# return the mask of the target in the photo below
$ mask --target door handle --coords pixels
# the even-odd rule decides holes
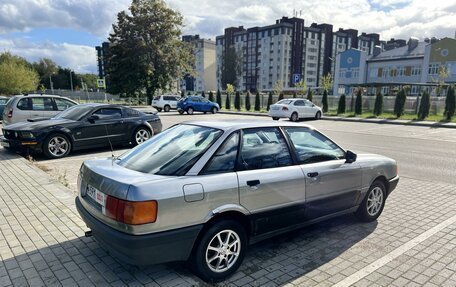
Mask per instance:
[[[319,174],[318,172],[309,172],[311,173],[307,173],[307,176],[311,178],[317,177]]]
[[[260,180],[251,180],[246,182],[248,186],[252,187],[256,186],[260,184]]]

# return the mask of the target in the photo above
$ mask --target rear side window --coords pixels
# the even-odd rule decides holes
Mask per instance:
[[[58,112],[59,111],[61,111],[66,110],[66,109],[75,105],[76,104],[68,100],[64,99],[55,98],[54,100],[56,104]]]
[[[53,111],[54,109],[54,107],[52,99],[48,97],[39,97],[35,98],[31,98],[32,104],[32,110],[37,111]]]
[[[164,100],[169,101],[176,101],[176,98],[171,96],[166,96],[165,95]]]
[[[280,167],[292,165],[292,160],[286,141],[278,128],[261,128],[257,129],[247,129],[243,131],[240,156],[241,169],[248,170],[262,169]]]
[[[138,117],[139,115],[139,111],[132,109],[128,108],[124,108],[124,110],[126,114],[127,117]]]
[[[227,172],[231,172],[235,171],[237,154],[238,152],[239,136],[237,132],[232,134],[217,151],[212,157],[206,166],[202,174],[210,174]]]
[[[160,96],[156,96],[155,98],[154,96],[154,100],[158,101],[159,99],[160,101]]]
[[[17,105],[17,108],[21,110],[32,110],[32,102],[30,98],[24,98],[20,99]]]

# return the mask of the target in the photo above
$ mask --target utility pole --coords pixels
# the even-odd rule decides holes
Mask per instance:
[[[72,74],[72,70],[70,70],[70,80],[71,90],[73,93],[73,87]]]
[[[51,89],[52,95],[54,93],[53,84],[51,77],[51,74],[49,74],[50,87]]]

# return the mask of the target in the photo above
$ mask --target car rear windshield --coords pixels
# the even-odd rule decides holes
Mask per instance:
[[[118,164],[126,168],[141,172],[160,175],[167,175],[180,176],[185,175],[198,160],[217,139],[222,135],[222,131],[214,128],[190,125],[183,124],[172,127],[126,153],[120,157]]]
[[[293,101],[289,100],[282,100],[276,103],[278,104],[282,104],[287,105],[291,103]]]
[[[94,107],[88,106],[80,105],[76,105],[74,106],[69,108],[63,111],[55,116],[54,119],[64,119],[75,120],[75,121],[80,119],[89,113],[93,108]]]

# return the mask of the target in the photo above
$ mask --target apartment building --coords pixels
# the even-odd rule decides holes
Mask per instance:
[[[200,38],[199,35],[186,35],[182,37],[182,41],[190,43],[193,45],[193,51],[195,58],[194,70],[195,74],[194,76],[187,75],[181,82],[181,90],[197,92],[206,91],[214,91],[217,89],[216,70],[216,51],[215,42],[210,40]]]

